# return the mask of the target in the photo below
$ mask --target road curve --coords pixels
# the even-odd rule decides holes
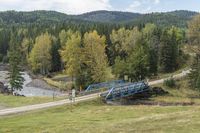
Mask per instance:
[[[179,79],[183,77],[188,75],[189,74],[191,70],[185,70],[187,71],[182,71],[181,73],[174,75],[173,75],[170,77],[158,80],[149,82],[148,84],[151,86],[152,85],[161,84],[166,80],[172,77],[172,78],[177,79]]]
[[[67,100],[62,100],[53,102],[45,103],[41,104],[31,105],[19,107],[6,109],[0,110],[0,116],[3,116],[12,114],[21,113],[29,111],[42,109],[58,106],[68,104],[72,103],[71,102],[70,100],[66,99]],[[101,93],[96,93],[94,94],[87,95],[85,96],[77,97],[75,102],[81,102],[93,99],[98,98]],[[178,79],[183,77],[187,75],[190,71],[191,70],[186,70],[188,71],[182,71],[182,73],[178,74],[173,76],[173,78]],[[149,85],[154,85],[163,83],[166,79],[169,79],[167,78],[158,80],[150,82],[149,81]]]

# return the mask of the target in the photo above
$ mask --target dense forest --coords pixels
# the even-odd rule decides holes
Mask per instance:
[[[17,79],[21,83],[23,80],[18,72],[22,68],[28,67],[36,74],[48,75],[51,73],[65,70],[66,74],[76,80],[74,85],[78,88],[81,86],[85,87],[90,84],[106,81],[118,78],[122,79],[127,76],[129,81],[139,81],[158,74],[159,73],[166,73],[175,71],[185,64],[188,57],[181,49],[185,43],[192,43],[195,39],[195,43],[199,43],[198,36],[187,36],[188,32],[187,28],[189,27],[190,35],[196,32],[193,25],[199,26],[198,23],[193,24],[192,21],[187,27],[187,22],[193,18],[198,13],[186,11],[177,11],[165,13],[139,14],[120,12],[115,12],[101,11],[89,13],[81,15],[67,15],[52,11],[17,12],[13,11],[0,12],[0,61],[5,63],[9,62],[11,66],[11,76],[13,80],[11,83],[16,89],[20,89],[21,84],[15,84]],[[195,85],[200,85],[200,77],[194,74],[190,76],[195,78]],[[198,58],[197,63],[193,65],[198,67]],[[196,16],[195,20],[199,22]]]

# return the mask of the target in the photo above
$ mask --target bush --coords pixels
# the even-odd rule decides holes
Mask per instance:
[[[169,78],[171,79],[168,79],[164,81],[164,85],[171,88],[176,86],[176,83],[174,79],[173,78]]]

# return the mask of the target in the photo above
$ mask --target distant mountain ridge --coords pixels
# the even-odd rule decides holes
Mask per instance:
[[[74,21],[78,22],[83,21],[95,22],[104,23],[130,23],[134,24],[143,23],[149,23],[164,24],[164,25],[168,23],[175,24],[179,24],[183,26],[186,24],[186,21],[190,20],[193,16],[198,14],[197,12],[189,11],[182,10],[169,12],[161,13],[154,13],[144,14],[127,12],[113,11],[103,11],[105,10],[91,12],[78,15],[69,15],[62,13],[54,11],[50,11],[38,10],[40,11],[22,12],[10,11],[0,12],[0,23],[10,24],[11,23],[25,23],[46,22],[63,22]]]
[[[180,10],[168,12],[152,13],[143,14],[137,13],[128,12],[112,11],[107,11],[103,10],[101,11],[97,11],[86,13],[76,16],[78,18],[82,20],[92,21],[97,22],[125,22],[132,21],[134,20],[143,18],[147,16],[165,15],[168,15],[172,17],[176,17],[180,18],[191,19],[192,16],[199,14],[196,12],[184,10]]]
[[[107,11],[103,10],[101,11],[97,11],[86,13],[76,16],[76,18],[78,18],[82,20],[84,20],[96,22],[124,22],[133,20],[138,18],[142,16],[142,14],[136,13],[127,12],[113,11]]]

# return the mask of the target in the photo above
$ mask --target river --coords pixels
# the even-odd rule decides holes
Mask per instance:
[[[64,95],[63,93],[57,90],[49,90],[41,88],[31,87],[27,86],[32,80],[30,76],[29,76],[27,72],[23,72],[23,77],[25,81],[24,82],[23,89],[20,91],[16,91],[18,94],[23,95],[27,97],[40,96],[60,96]],[[0,82],[2,82],[6,85],[8,85],[8,71],[0,71]]]

